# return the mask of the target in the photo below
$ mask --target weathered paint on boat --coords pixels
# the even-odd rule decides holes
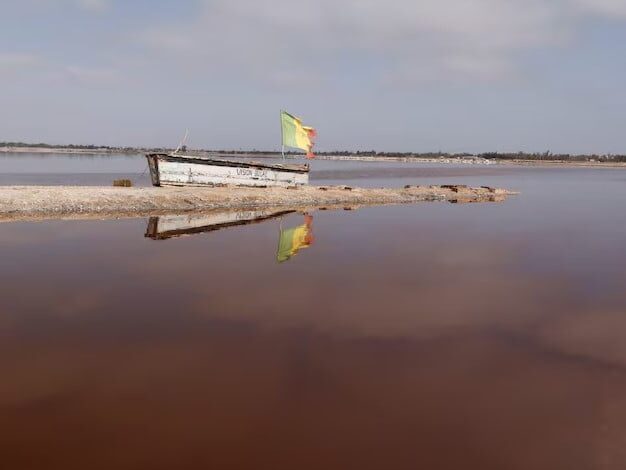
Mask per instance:
[[[156,240],[160,240],[213,231],[236,226],[258,223],[295,212],[292,210],[286,210],[282,211],[263,209],[243,211],[233,211],[210,214],[191,214],[151,217],[149,220],[145,236]]]
[[[234,161],[178,155],[156,154],[148,154],[147,157],[153,185],[158,186],[205,186],[230,185],[260,187],[272,186],[277,187],[291,187],[308,184],[309,165],[297,165],[267,164],[256,162]]]

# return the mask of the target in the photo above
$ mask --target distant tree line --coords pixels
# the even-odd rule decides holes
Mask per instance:
[[[132,149],[129,147],[113,147],[101,145],[102,146],[90,145],[77,145],[73,144],[65,145],[50,144],[44,143],[34,143],[12,142],[0,142],[0,146],[5,147],[26,148],[41,148],[58,149],[63,148],[74,149],[89,150],[104,149],[117,150],[121,148]]]
[[[581,162],[595,161],[600,162],[626,162],[626,155],[618,154],[555,154],[550,152],[536,153],[517,152],[513,153],[501,152],[489,152],[476,154],[466,153],[426,152],[381,152],[373,150],[361,150],[355,151],[338,150],[334,151],[319,151],[315,154],[322,156],[344,156],[394,158],[417,158],[434,159],[467,158],[477,157],[492,160],[515,160]],[[78,145],[74,144],[62,145],[42,143],[0,142],[0,147],[29,148],[82,150],[87,151],[102,151],[114,153],[168,152],[172,149],[160,148],[147,148],[86,145]],[[198,149],[198,151],[210,153],[217,153],[225,155],[275,155],[280,152],[254,149],[250,150],[214,150]],[[286,154],[292,156],[301,154],[303,152],[287,151]]]
[[[452,154],[440,152],[426,152],[422,153],[408,152],[392,152],[364,151],[355,151],[338,150],[334,151],[315,151],[315,155],[326,156],[343,156],[374,157],[405,158],[409,157],[434,159],[435,158],[450,158],[455,157],[457,158],[475,156],[467,153],[456,154]],[[275,155],[281,153],[276,151],[262,150],[253,149],[251,150],[201,150],[205,152],[227,155],[239,155],[243,154],[250,155]],[[298,151],[286,150],[285,154],[290,156],[303,155],[303,151]]]
[[[523,160],[542,161],[587,162],[591,161],[606,162],[626,162],[626,155],[614,154],[554,154],[550,152],[540,153],[527,153],[523,152],[511,153],[489,152],[476,155],[480,157],[491,160]]]
[[[0,147],[25,148],[41,149],[60,150],[69,150],[102,152],[113,153],[138,153],[144,151],[158,152],[161,151],[166,152],[170,149],[158,148],[150,148],[150,149],[125,146],[124,147],[118,146],[96,145],[58,144],[36,143],[12,142],[0,142]]]

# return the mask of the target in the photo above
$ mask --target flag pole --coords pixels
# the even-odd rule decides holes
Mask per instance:
[[[281,136],[281,146],[282,144],[281,150],[282,158],[284,161],[285,157],[285,153],[284,136],[283,123],[282,118],[283,110],[281,110],[280,112],[280,116]]]

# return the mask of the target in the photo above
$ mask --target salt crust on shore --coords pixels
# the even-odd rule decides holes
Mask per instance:
[[[22,220],[105,218],[117,218],[217,210],[241,210],[265,207],[292,209],[352,206],[364,206],[388,204],[402,204],[426,201],[446,201],[458,203],[485,202],[499,202],[514,193],[505,190],[486,187],[473,188],[463,186],[451,185],[447,186],[416,186],[378,189],[335,186],[324,187],[306,186],[293,189],[277,188],[254,188],[220,187],[213,188],[167,187],[127,188],[115,187],[37,186],[0,186],[0,221]]]

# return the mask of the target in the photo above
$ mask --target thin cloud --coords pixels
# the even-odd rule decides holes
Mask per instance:
[[[181,31],[169,30],[150,30],[141,33],[137,36],[138,42],[152,49],[159,51],[177,52],[186,51],[193,51],[194,45],[193,37],[186,33]]]
[[[43,60],[38,56],[30,54],[18,53],[0,53],[0,72],[13,72],[31,68],[42,64]]]
[[[389,63],[390,75],[406,80],[439,80],[450,76],[480,80],[494,80],[513,75],[519,54],[527,50],[565,45],[575,36],[578,23],[585,14],[609,15],[626,9],[621,2],[610,0],[512,0],[508,1],[496,0],[397,0],[384,3],[373,0],[304,0],[295,5],[290,0],[205,0],[197,17],[191,24],[169,26],[165,25],[145,31],[142,36],[143,45],[163,53],[182,51],[208,63],[213,67],[222,66],[255,72],[258,76],[268,78],[285,73],[294,68],[313,76],[321,74],[332,77],[337,58],[364,57],[366,61]]]
[[[67,66],[65,69],[66,76],[71,80],[78,82],[82,84],[98,86],[109,86],[119,83],[121,79],[121,75],[116,69],[108,68],[97,68],[78,66]]]
[[[110,0],[76,0],[76,4],[78,7],[91,12],[100,13],[106,11],[110,6]]]
[[[620,17],[626,17],[626,2],[623,0],[574,0],[583,10],[600,15],[605,15],[613,17],[617,16]]]

